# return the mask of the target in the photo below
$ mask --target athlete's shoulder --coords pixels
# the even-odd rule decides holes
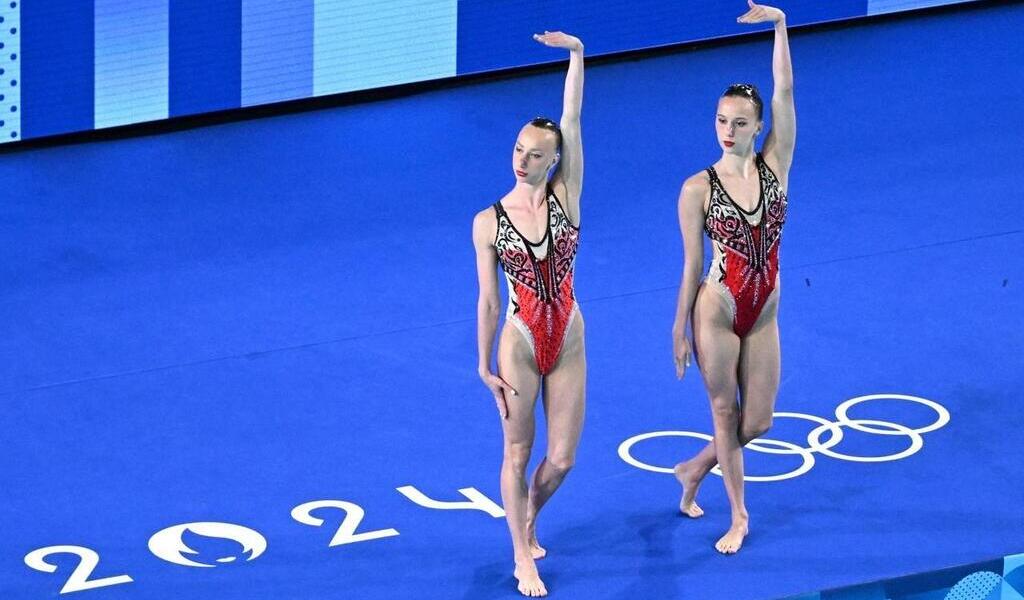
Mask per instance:
[[[495,226],[497,219],[496,211],[494,205],[489,205],[489,206],[481,210],[474,215],[473,224],[475,229],[480,226]]]
[[[478,211],[474,216],[474,222],[490,219],[493,223],[496,217],[496,212],[495,208],[493,204],[492,204]]]
[[[497,221],[496,212],[494,206],[490,205],[476,213],[473,220],[473,234],[474,240],[478,240],[493,239],[497,225]]]
[[[709,192],[711,184],[709,174],[705,171],[701,171],[692,175],[685,180],[681,188],[680,195],[680,199],[689,198],[700,198],[702,202]]]

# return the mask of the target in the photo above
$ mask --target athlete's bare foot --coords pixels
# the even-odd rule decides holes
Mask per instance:
[[[532,597],[542,597],[547,595],[547,591],[544,584],[541,580],[535,564],[531,559],[529,562],[516,563],[514,571],[514,576],[518,581],[518,590],[522,595]]]
[[[685,515],[692,518],[700,518],[705,512],[695,503],[695,498],[701,481],[697,473],[695,473],[690,461],[678,463],[674,468],[674,473],[681,486],[683,487],[683,492],[679,507],[680,512]]]
[[[547,555],[547,550],[540,545],[536,537],[535,533],[531,533],[529,541],[529,546],[532,558],[535,560],[543,559]]]
[[[538,560],[544,558],[547,553],[546,549],[540,546],[536,533],[536,524],[533,516],[528,514],[526,523],[529,542],[529,548],[533,559]]]
[[[726,554],[733,554],[737,552],[742,545],[744,538],[748,533],[748,521],[745,519],[734,520],[730,528],[715,545],[716,549],[721,553]]]

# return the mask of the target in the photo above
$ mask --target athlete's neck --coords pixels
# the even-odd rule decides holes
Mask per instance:
[[[740,177],[746,179],[756,174],[756,169],[755,154],[752,149],[748,154],[743,155],[727,154],[723,154],[718,164],[718,170],[728,175]]]
[[[519,181],[515,186],[509,196],[513,198],[517,201],[528,203],[532,208],[540,208],[545,202],[547,194],[547,181],[540,181],[535,184],[523,181]]]

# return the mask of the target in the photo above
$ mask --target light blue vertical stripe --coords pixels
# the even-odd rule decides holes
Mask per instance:
[[[314,75],[314,94],[321,95],[452,76],[456,74],[456,62],[458,7],[457,0],[315,0]]]
[[[868,0],[868,15],[872,15],[911,10],[919,8],[968,2],[974,0]]]
[[[95,127],[100,128],[167,118],[168,114],[169,14],[169,0],[95,0]]]
[[[21,140],[21,116],[23,108],[21,102],[21,66],[22,60],[20,38],[21,33],[20,12],[20,0],[16,2],[5,0],[0,4],[0,53],[0,143]]]
[[[255,105],[311,96],[313,91],[313,0],[242,0],[242,17],[241,102],[243,106]]]
[[[1013,571],[1024,566],[1024,554],[1017,554],[1013,555],[1008,555],[1004,557],[1004,569],[1002,574],[1004,577],[1008,575]]]

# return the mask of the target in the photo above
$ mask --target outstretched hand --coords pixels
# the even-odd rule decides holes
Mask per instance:
[[[752,24],[768,22],[775,23],[782,22],[785,18],[785,13],[777,8],[765,5],[755,4],[752,0],[748,0],[749,11],[737,18],[737,22],[741,23]]]
[[[583,49],[583,44],[579,39],[571,35],[560,32],[552,32],[546,31],[542,34],[534,34],[533,38],[537,41],[549,47],[564,48],[571,51]]]

